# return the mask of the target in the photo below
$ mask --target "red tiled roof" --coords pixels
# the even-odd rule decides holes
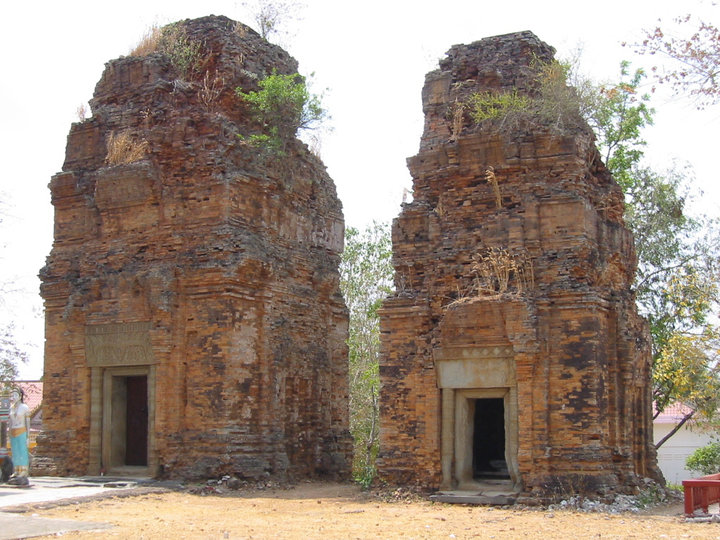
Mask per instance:
[[[683,419],[686,415],[690,413],[692,409],[681,403],[674,403],[668,406],[655,418],[654,423],[663,424],[675,424]]]
[[[14,383],[21,388],[24,393],[24,402],[28,407],[30,409],[31,415],[34,415],[42,403],[43,391],[43,382],[39,381],[17,381]]]

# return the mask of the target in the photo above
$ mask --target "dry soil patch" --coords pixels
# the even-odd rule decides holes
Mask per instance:
[[[222,495],[200,495],[187,492],[155,493],[134,497],[85,502],[34,512],[44,517],[110,522],[115,527],[102,533],[105,538],[220,538],[243,539],[247,538],[330,539],[341,538],[436,539],[496,538],[501,539],[526,538],[568,539],[581,538],[671,538],[720,538],[720,524],[685,523],[678,506],[672,511],[663,508],[656,513],[614,515],[565,511],[525,510],[439,504],[420,499],[389,502],[364,494],[357,487],[341,484],[311,483],[287,489],[240,491]],[[64,535],[70,538],[97,538],[97,534],[77,532]]]

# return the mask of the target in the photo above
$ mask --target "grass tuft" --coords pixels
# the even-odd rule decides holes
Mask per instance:
[[[178,23],[174,23],[163,27],[153,26],[148,29],[140,41],[129,55],[138,57],[145,56],[157,52],[166,55],[181,77],[187,79],[193,77],[201,72],[205,60],[202,55],[203,43],[188,36],[184,26]]]
[[[147,154],[148,148],[148,144],[146,140],[138,141],[134,140],[128,131],[124,131],[117,134],[113,131],[110,135],[107,142],[107,148],[106,163],[112,166],[114,165],[127,164],[142,160]]]
[[[162,34],[162,29],[156,25],[154,25],[149,28],[135,47],[130,51],[129,56],[139,57],[148,55],[154,52],[158,51],[160,41]]]
[[[489,166],[486,170],[485,175],[486,181],[491,184],[496,201],[496,206],[498,209],[502,207],[502,199],[498,181],[492,166]]]

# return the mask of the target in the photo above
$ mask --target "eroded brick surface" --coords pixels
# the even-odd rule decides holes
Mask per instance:
[[[350,460],[347,401],[347,312],[339,290],[338,263],[343,244],[344,220],[335,188],[322,163],[299,141],[290,142],[285,159],[266,156],[237,137],[256,131],[234,89],[255,90],[259,79],[273,72],[296,73],[297,61],[247,28],[220,16],[180,22],[189,39],[201,44],[202,63],[196,74],[182,75],[166,56],[126,57],[109,62],[91,100],[93,117],[71,126],[63,171],[53,177],[50,186],[55,213],[55,242],[41,277],[46,314],[44,433],[39,452],[54,461],[59,474],[97,473],[117,465],[107,462],[112,403],[108,402],[114,380],[137,372],[150,382],[149,473],[195,478],[232,474],[247,478],[280,477],[346,476]],[[105,163],[108,136],[123,132],[147,144],[147,155],[137,162],[118,165]]]
[[[453,109],[475,91],[513,91],[533,95],[538,64],[552,60],[554,51],[528,31],[453,47],[437,69],[427,75],[423,95],[425,126],[418,155],[407,160],[413,179],[413,201],[405,206],[392,227],[397,294],[385,302],[381,315],[381,452],[378,467],[381,477],[390,482],[436,488],[443,484],[443,449],[458,444],[455,432],[468,426],[454,426],[449,437],[443,431],[456,416],[442,418],[443,394],[438,377],[441,363],[466,366],[454,378],[447,398],[451,404],[462,391],[473,397],[474,385],[490,394],[496,385],[518,409],[504,427],[515,434],[508,457],[518,489],[533,496],[571,491],[590,493],[629,489],[644,477],[659,478],[652,443],[648,330],[637,313],[631,288],[636,262],[633,239],[623,222],[623,194],[598,156],[591,130],[583,123],[574,127],[474,124],[465,113],[460,130]],[[508,289],[478,292],[480,257],[505,254],[510,265]],[[445,466],[452,471],[452,488],[458,484],[458,453],[455,447]],[[500,192],[500,207],[487,171],[494,173]]]

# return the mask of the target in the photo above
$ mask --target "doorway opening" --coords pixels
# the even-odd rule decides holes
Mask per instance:
[[[112,376],[111,448],[111,466],[115,468],[127,466],[148,466],[148,383],[146,375]]]
[[[510,478],[505,455],[505,410],[503,398],[483,398],[474,400],[472,453],[473,471],[473,479],[486,479],[490,478],[501,479]]]

